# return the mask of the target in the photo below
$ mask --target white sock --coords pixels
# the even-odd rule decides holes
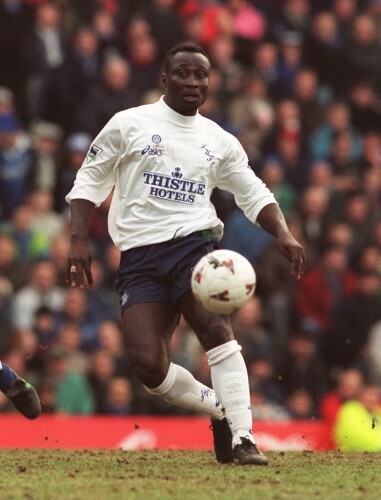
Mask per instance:
[[[250,394],[247,369],[243,358],[241,354],[241,348],[235,339],[210,350],[206,353],[211,370],[212,384],[219,400],[221,401],[224,411],[232,432],[233,440],[232,445],[241,444],[241,437],[247,437],[254,443],[252,431],[252,416],[250,402]]]
[[[222,419],[224,416],[221,403],[219,402],[213,389],[206,386],[197,381],[189,371],[178,365],[171,363],[168,370],[166,377],[160,386],[152,389],[145,387],[149,393],[162,397],[167,402],[180,407],[204,413],[216,419]]]

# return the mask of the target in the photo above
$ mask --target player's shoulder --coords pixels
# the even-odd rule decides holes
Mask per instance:
[[[118,120],[130,117],[136,117],[148,115],[155,109],[156,105],[156,103],[151,103],[153,104],[146,104],[133,107],[125,109],[121,111],[120,111],[114,115],[117,120]]]
[[[200,118],[204,126],[208,128],[208,132],[220,137],[222,141],[235,145],[239,142],[237,138],[231,133],[226,130],[220,125],[211,119],[204,116],[200,114]]]

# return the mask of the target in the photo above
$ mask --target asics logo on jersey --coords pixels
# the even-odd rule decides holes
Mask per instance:
[[[147,171],[144,174],[144,183],[150,186],[149,195],[151,197],[159,198],[177,202],[179,203],[194,204],[197,195],[204,195],[206,186],[204,182],[197,181],[183,178],[180,167],[176,167],[171,175],[164,175]]]
[[[141,152],[142,155],[148,154],[150,156],[162,156],[163,153],[163,149],[153,148],[149,145],[147,145]]]

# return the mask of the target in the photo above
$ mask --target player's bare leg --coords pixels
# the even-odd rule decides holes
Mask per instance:
[[[171,336],[178,321],[178,313],[170,303],[164,302],[154,302],[133,305],[124,311],[122,317],[127,352],[129,360],[136,374],[149,392],[159,396],[169,403],[178,406],[207,414],[216,419],[223,419],[223,414],[221,405],[217,399],[214,391],[196,380],[191,373],[182,367],[171,362],[170,345]]]
[[[252,418],[250,402],[250,395],[247,369],[241,353],[241,348],[234,339],[229,316],[218,315],[207,311],[197,302],[191,292],[187,292],[179,301],[179,308],[185,318],[197,335],[206,353],[211,370],[212,384],[218,398],[221,402],[232,433],[232,443],[234,462],[241,465],[251,464],[258,465],[267,465],[267,459],[256,447],[252,431]]]

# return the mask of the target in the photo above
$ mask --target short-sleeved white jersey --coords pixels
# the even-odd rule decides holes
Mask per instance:
[[[218,239],[222,237],[223,225],[210,201],[212,190],[216,187],[232,192],[238,205],[252,222],[256,223],[257,215],[265,205],[276,202],[274,196],[248,166],[248,159],[238,140],[215,123],[198,113],[194,116],[184,116],[171,109],[162,98],[158,102],[121,111],[114,116],[95,138],[78,173],[73,187],[65,200],[70,204],[73,199],[86,199],[99,206],[114,189],[108,220],[110,236],[117,247],[122,251],[135,247],[167,241],[199,230],[212,229]]]

